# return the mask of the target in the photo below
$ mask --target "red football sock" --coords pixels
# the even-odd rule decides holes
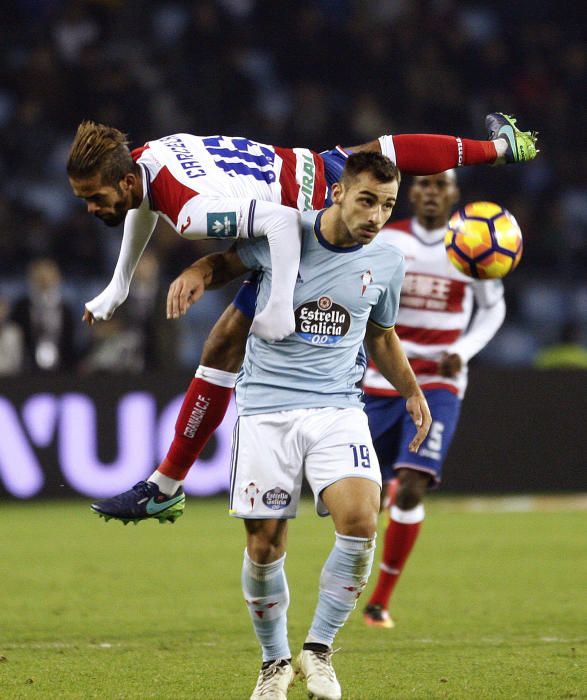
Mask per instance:
[[[480,141],[445,135],[413,134],[393,135],[396,163],[401,172],[408,175],[428,175],[441,172],[461,165],[493,164],[497,157],[497,152],[493,141]]]
[[[166,456],[159,466],[158,471],[171,478],[183,481],[193,464],[213,433],[223,420],[229,405],[232,393],[232,388],[218,385],[196,376],[192,381],[186,393],[175,427],[175,436]]]
[[[406,524],[390,518],[384,537],[384,546],[377,584],[369,600],[369,604],[378,604],[387,609],[389,605],[389,601],[400,576],[404,566],[420,532],[424,513],[423,507],[417,505],[416,509],[421,509],[421,516],[420,521]],[[397,512],[394,507],[392,513]]]

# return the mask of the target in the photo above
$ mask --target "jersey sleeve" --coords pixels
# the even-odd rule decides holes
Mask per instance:
[[[487,280],[475,280],[471,283],[476,304],[481,308],[485,308],[493,306],[501,300],[504,296],[504,287],[501,279],[489,279]]]
[[[392,328],[396,323],[399,310],[400,293],[405,274],[405,263],[403,255],[397,259],[399,260],[392,274],[391,278],[385,287],[377,303],[371,311],[369,321],[384,329]]]
[[[132,277],[145,248],[151,237],[157,222],[157,215],[150,211],[146,197],[139,207],[128,212],[125,219],[123,237],[118,259],[111,282],[99,295],[85,304],[96,320],[107,320],[111,318],[114,312],[127,298]]]
[[[495,335],[501,326],[505,318],[506,312],[503,283],[498,279],[492,280],[474,281],[473,288],[474,295],[477,306],[468,329],[450,348],[450,352],[458,353],[466,363],[485,347]]]

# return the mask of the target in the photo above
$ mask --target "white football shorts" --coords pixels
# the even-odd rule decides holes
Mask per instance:
[[[329,514],[320,496],[323,490],[334,482],[347,477],[366,478],[382,485],[378,460],[373,446],[366,415],[361,408],[329,408],[300,409],[244,416],[238,418],[233,435],[229,514],[238,517],[252,519],[283,519],[296,517],[304,475],[313,491],[317,513],[322,516]]]

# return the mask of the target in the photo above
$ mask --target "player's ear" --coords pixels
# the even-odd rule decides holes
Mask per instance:
[[[128,192],[135,184],[136,180],[136,176],[133,172],[129,172],[121,179],[119,184],[121,188],[124,192]]]
[[[344,185],[340,182],[334,182],[331,189],[332,195],[332,199],[333,203],[340,204],[340,202],[344,193]]]

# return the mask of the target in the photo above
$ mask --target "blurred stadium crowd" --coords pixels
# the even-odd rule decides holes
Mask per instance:
[[[108,281],[118,253],[121,230],[112,230],[93,220],[71,193],[63,166],[76,126],[84,117],[111,124],[128,133],[133,146],[175,132],[241,135],[272,144],[321,148],[364,142],[384,133],[432,132],[484,138],[483,115],[495,109],[518,115],[522,128],[539,130],[541,154],[535,162],[520,167],[463,169],[459,175],[464,200],[491,199],[511,209],[525,234],[525,254],[520,268],[507,280],[508,318],[502,330],[476,362],[530,365],[540,347],[556,341],[563,327],[574,326],[581,342],[587,343],[587,48],[582,4],[523,0],[486,3],[457,0],[126,0],[22,0],[0,6],[0,356],[0,372],[11,373],[21,368],[142,371],[175,364],[195,368],[204,337],[234,291],[212,293],[180,323],[165,322],[162,304],[169,279],[214,244],[185,242],[168,229],[155,233],[130,299],[113,322],[85,330],[79,321],[84,303]],[[406,202],[400,199],[395,216],[407,215]]]

